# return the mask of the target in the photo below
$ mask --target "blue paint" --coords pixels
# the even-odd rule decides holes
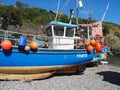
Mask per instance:
[[[58,25],[70,27],[77,27],[79,25],[67,23],[55,21],[53,21],[48,24]]]
[[[98,57],[94,57],[92,61],[92,62],[104,60],[104,56],[105,54],[104,53],[100,53],[100,56]]]
[[[106,54],[108,51],[108,47],[103,47],[102,49]]]
[[[92,52],[88,54],[86,49],[82,50],[51,50],[39,49],[38,51],[34,52],[30,51],[29,53],[24,52],[26,51],[20,52],[19,52],[17,48],[12,48],[12,51],[6,52],[0,51],[0,66],[17,66],[15,67],[20,66],[50,66],[65,65],[71,65],[78,64],[90,61],[92,60],[94,56],[93,52]]]

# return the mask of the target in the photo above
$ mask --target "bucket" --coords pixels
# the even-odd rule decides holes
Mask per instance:
[[[108,51],[108,46],[103,46],[103,48],[102,48],[105,53],[109,52]]]
[[[20,36],[18,44],[20,46],[26,46],[26,37],[24,36]]]

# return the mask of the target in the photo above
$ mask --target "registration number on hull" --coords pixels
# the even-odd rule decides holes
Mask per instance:
[[[77,54],[77,58],[82,58],[87,57],[87,54]]]

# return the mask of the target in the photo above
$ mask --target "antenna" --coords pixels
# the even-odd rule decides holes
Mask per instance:
[[[87,24],[90,24],[91,23],[93,11],[91,10],[90,9],[90,14],[89,15]]]
[[[90,9],[90,14],[89,15],[87,24],[91,24],[89,23],[91,23],[93,11],[91,10]],[[88,25],[87,30],[88,35],[87,33],[88,41],[90,40],[90,26]]]
[[[70,16],[69,21],[70,25],[72,23],[73,13],[74,15],[74,10],[72,9],[70,9]]]
[[[78,25],[78,19],[79,7],[82,8],[83,8],[82,0],[76,0],[76,13],[77,19],[76,17],[76,22]]]

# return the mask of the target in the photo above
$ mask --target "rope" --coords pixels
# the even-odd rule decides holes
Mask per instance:
[[[64,4],[61,10],[63,13],[63,11],[65,7],[68,3],[70,0],[67,0]],[[59,19],[60,18],[62,14],[59,14],[61,15],[57,18]]]
[[[5,32],[5,36],[9,35],[8,34],[8,33],[12,33],[21,35],[28,36],[33,36],[31,37],[35,36],[44,37],[48,37],[46,36],[37,35],[29,34],[22,33],[11,31],[0,30],[0,31]]]
[[[63,11],[65,7],[68,3],[70,0],[67,0],[63,6],[61,10],[62,11]]]

